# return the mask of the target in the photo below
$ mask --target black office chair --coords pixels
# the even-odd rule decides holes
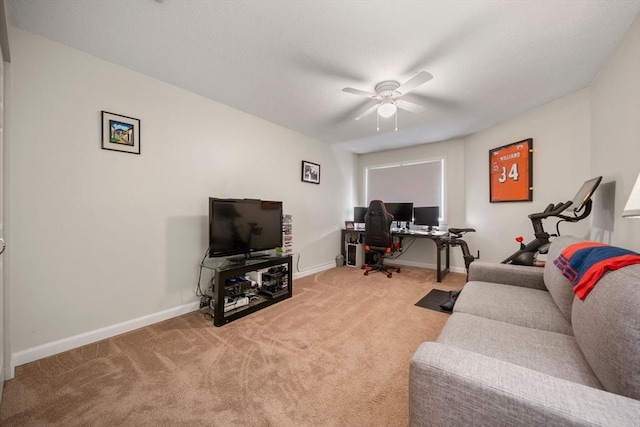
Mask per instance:
[[[394,266],[387,266],[383,264],[384,257],[397,251],[400,247],[399,243],[395,242],[390,230],[391,223],[394,221],[394,216],[387,211],[383,202],[379,200],[374,200],[370,202],[367,213],[365,216],[365,231],[364,235],[365,251],[366,257],[372,257],[376,263],[370,264],[365,263],[362,268],[365,270],[364,275],[368,275],[370,271],[381,271],[386,273],[388,278],[392,278],[392,269],[400,273],[400,267]]]

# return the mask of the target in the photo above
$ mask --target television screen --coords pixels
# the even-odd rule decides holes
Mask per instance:
[[[282,246],[282,202],[272,201],[265,201],[250,199],[229,199],[209,198],[209,257],[220,257],[241,254],[248,254],[252,252],[273,249]]]
[[[400,222],[413,222],[413,203],[390,203],[384,202],[386,210],[394,216],[394,220]]]
[[[432,206],[430,207],[418,207],[414,208],[414,225],[421,225],[435,227],[439,226],[439,206]]]
[[[602,178],[601,176],[590,179],[584,182],[582,186],[576,194],[570,206],[565,210],[570,210],[576,212],[581,211],[591,198],[593,194],[598,186]]]
[[[354,223],[365,223],[365,216],[368,209],[367,207],[354,207]]]

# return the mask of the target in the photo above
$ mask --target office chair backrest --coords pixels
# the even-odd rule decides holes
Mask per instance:
[[[390,230],[390,226],[394,219],[393,215],[387,212],[383,202],[379,200],[372,200],[369,205],[367,213],[365,216],[365,244],[374,247],[392,247],[392,238]]]

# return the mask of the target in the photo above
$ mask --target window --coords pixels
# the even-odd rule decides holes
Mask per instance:
[[[367,207],[369,201],[378,199],[387,202],[414,202],[414,207],[427,206],[440,206],[440,217],[445,218],[444,182],[445,158],[439,158],[406,163],[365,167],[365,197]]]

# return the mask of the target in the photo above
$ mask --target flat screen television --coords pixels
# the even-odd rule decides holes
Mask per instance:
[[[276,201],[267,201],[252,199],[231,199],[209,198],[209,257],[222,257],[242,254],[247,255],[256,252],[282,247],[282,202]]]
[[[413,202],[394,203],[390,203],[384,202],[386,210],[394,216],[394,220],[398,222],[413,222]]]
[[[432,206],[428,207],[418,207],[414,208],[414,224],[433,227],[437,227],[439,224],[439,206]]]

